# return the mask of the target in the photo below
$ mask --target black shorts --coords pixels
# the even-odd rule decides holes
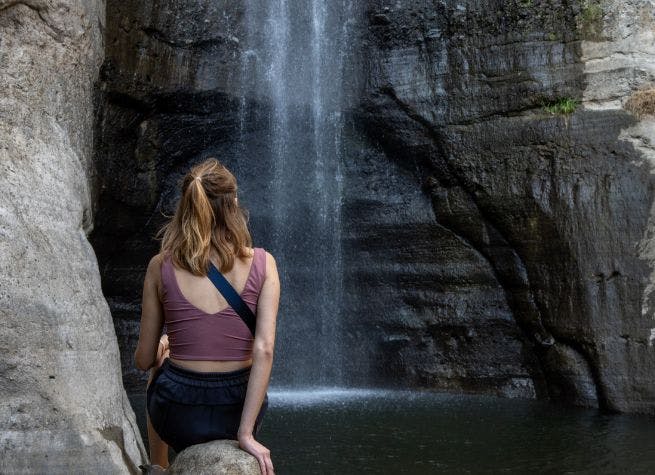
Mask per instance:
[[[153,427],[162,440],[170,446],[178,453],[189,446],[217,439],[236,439],[246,394],[251,367],[228,372],[199,372],[186,369],[172,363],[166,358],[161,366],[156,372],[147,390],[147,410]],[[268,395],[266,394],[259,413],[256,419],[253,436],[259,431],[263,418],[268,406]]]

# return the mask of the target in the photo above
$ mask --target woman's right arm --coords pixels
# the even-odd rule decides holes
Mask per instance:
[[[280,293],[280,284],[275,260],[272,255],[266,252],[266,276],[258,299],[256,331],[253,348],[253,362],[250,374],[244,406],[237,436],[241,448],[255,456],[259,462],[262,475],[273,475],[274,473],[269,450],[254,439],[253,433],[255,422],[264,400],[268,387],[272,366],[276,327],[276,319],[278,310]]]

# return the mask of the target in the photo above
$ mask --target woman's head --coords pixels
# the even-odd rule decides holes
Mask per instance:
[[[212,247],[218,252],[219,271],[224,272],[232,268],[235,256],[246,256],[245,248],[253,244],[247,225],[246,213],[239,205],[237,199],[237,185],[235,177],[216,158],[210,158],[191,168],[181,181],[181,196],[174,215],[160,230],[158,235],[163,234],[160,251],[170,252],[176,265],[189,271],[196,275],[206,275],[209,263],[209,254]]]

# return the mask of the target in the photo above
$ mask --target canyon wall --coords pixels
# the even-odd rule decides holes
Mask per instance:
[[[343,24],[356,24],[352,42],[355,52],[344,65],[342,89],[347,99],[338,112],[344,123],[338,134],[339,232],[339,273],[329,277],[340,281],[339,314],[314,331],[306,322],[324,318],[319,312],[300,313],[294,305],[281,306],[277,354],[289,356],[276,361],[273,384],[295,371],[295,366],[339,340],[339,355],[321,360],[333,384],[434,389],[541,398],[613,411],[655,412],[655,371],[652,296],[655,252],[653,246],[652,116],[638,117],[624,107],[635,90],[653,81],[653,5],[647,1],[458,0],[385,2],[370,0],[343,14]],[[96,226],[92,237],[122,351],[126,387],[137,399],[144,388],[143,375],[133,369],[131,357],[138,333],[140,288],[148,259],[158,248],[153,236],[175,203],[177,180],[190,164],[214,154],[238,175],[241,201],[249,208],[256,244],[277,253],[267,231],[277,223],[269,202],[275,157],[268,142],[276,122],[275,101],[248,73],[261,58],[247,38],[252,19],[241,3],[197,1],[109,2],[106,57],[99,86],[96,156],[98,170]],[[299,275],[313,255],[300,252],[283,262],[282,287],[289,302],[310,298],[288,276]],[[288,193],[289,210],[308,197]],[[573,113],[557,113],[557,106],[574,103]],[[306,352],[288,350],[301,339]],[[303,130],[312,124],[295,121],[290,126]]]
[[[0,473],[137,473],[146,456],[133,412],[123,388],[119,351],[109,308],[103,296],[96,257],[87,237],[93,227],[91,189],[94,115],[93,110],[94,84],[104,56],[103,32],[105,17],[104,1],[76,1],[34,0],[21,2],[0,0],[0,118],[0,188],[3,197],[0,203],[0,355]]]

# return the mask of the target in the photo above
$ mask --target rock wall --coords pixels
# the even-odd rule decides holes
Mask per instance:
[[[455,0],[386,2],[369,0],[353,20],[359,22],[357,73],[348,85],[358,98],[341,112],[348,120],[340,138],[343,148],[342,238],[344,313],[342,328],[346,384],[429,388],[543,398],[616,411],[655,412],[652,290],[655,286],[651,209],[653,202],[651,119],[640,120],[622,107],[634,89],[652,80],[652,8],[649,1]],[[244,11],[237,3],[181,1],[171,2],[109,2],[107,55],[100,88],[103,98],[98,124],[98,216],[93,237],[123,354],[126,387],[138,395],[145,383],[132,368],[131,355],[138,331],[140,289],[147,260],[158,246],[151,238],[173,200],[175,181],[189,161],[206,154],[217,154],[239,174],[241,190],[255,212],[266,202],[271,153],[260,141],[270,126],[270,103],[263,94],[243,95],[252,85],[239,84],[244,57],[255,60],[244,38]],[[573,115],[551,114],[544,107],[569,97],[580,102]],[[262,229],[270,225],[270,216],[252,216]],[[289,315],[282,326],[311,316]]]
[[[102,294],[96,257],[86,237],[93,227],[91,191],[93,136],[93,87],[103,58],[104,1],[27,0],[23,1],[0,1],[1,112],[0,129],[0,189],[4,198],[0,204],[0,318],[0,454],[0,473],[141,473],[137,466],[145,460],[144,448],[122,384],[118,347],[108,306]]]
[[[409,200],[390,206],[379,190],[395,185],[391,177],[359,194],[353,222],[366,210],[376,228],[388,229],[394,237],[393,264],[410,255],[417,262],[397,291],[385,292],[384,307],[375,305],[377,337],[389,349],[362,355],[396,378],[428,387],[486,387],[504,391],[529,377],[536,393],[570,403],[618,411],[655,412],[653,312],[647,304],[652,272],[651,213],[653,184],[647,136],[652,137],[652,119],[641,122],[621,107],[635,87],[652,80],[652,2],[475,1],[404,2],[394,7],[383,1],[369,1],[364,63],[366,78],[360,109],[352,116],[353,127],[364,132],[370,144],[407,176],[405,182],[425,191],[437,220],[411,218],[412,226],[425,232],[408,232],[404,220],[399,227],[389,211],[412,206]],[[393,288],[398,276],[386,260],[366,273],[353,280],[370,301],[383,289]],[[352,261],[382,262],[388,246],[375,247],[376,259],[367,249],[367,232],[358,234],[352,245]],[[551,115],[543,106],[568,97],[581,103],[572,115]],[[394,301],[414,310],[408,317],[386,310]],[[442,257],[434,266],[423,254]],[[426,261],[428,279],[420,278]],[[403,361],[391,367],[388,360]]]

